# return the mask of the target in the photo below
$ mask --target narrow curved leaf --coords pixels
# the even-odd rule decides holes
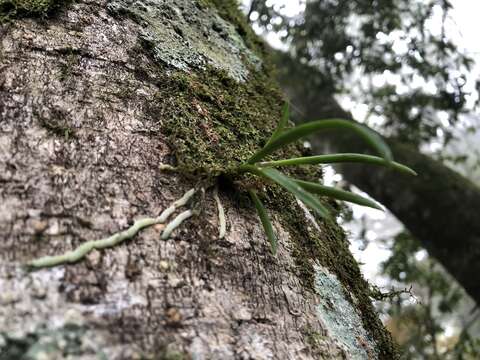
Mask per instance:
[[[267,144],[271,143],[274,140],[279,136],[287,125],[288,123],[290,113],[289,106],[289,102],[285,102],[282,108],[282,117],[275,130],[268,141]]]
[[[266,210],[261,201],[258,197],[255,191],[249,189],[249,193],[252,200],[253,201],[260,219],[265,232],[268,239],[270,243],[271,247],[272,254],[275,256],[277,252],[278,245],[278,241],[273,229],[273,227],[270,220]]]
[[[377,209],[383,211],[382,207],[374,201],[353,193],[332,187],[325,186],[317,183],[310,182],[298,180],[295,180],[295,182],[308,192],[341,200]]]
[[[380,136],[371,130],[364,126],[350,121],[339,119],[330,119],[328,120],[319,120],[306,123],[284,131],[272,141],[267,143],[264,147],[253,155],[248,161],[249,164],[253,164],[259,161],[266,156],[283,147],[302,138],[313,134],[320,131],[331,130],[338,130],[342,129],[354,131],[357,134],[362,138],[382,156],[385,160],[390,161],[392,160],[392,154],[387,144],[382,140]]]
[[[330,216],[328,211],[317,198],[305,190],[292,179],[286,176],[277,170],[272,168],[262,168],[262,169],[252,165],[245,165],[241,166],[242,171],[247,171],[271,180],[290,192],[306,205],[316,212],[320,216],[330,220]]]
[[[387,161],[383,158],[375,156],[353,153],[339,153],[337,154],[312,156],[273,161],[269,161],[256,164],[261,167],[265,167],[296,166],[296,165],[342,163],[363,163],[383,166],[392,168],[401,172],[416,176],[417,174],[414,170],[402,164],[392,161],[391,162]]]

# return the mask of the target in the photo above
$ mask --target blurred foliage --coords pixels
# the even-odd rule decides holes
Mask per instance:
[[[452,138],[451,125],[457,122],[460,114],[472,111],[466,100],[468,94],[464,87],[474,60],[462,53],[446,34],[446,23],[452,6],[450,0],[306,0],[305,12],[292,18],[285,16],[275,1],[253,0],[248,13],[250,20],[264,29],[277,32],[289,47],[290,54],[303,63],[315,66],[319,71],[318,75],[324,84],[339,93],[346,93],[351,97],[355,95],[354,86],[358,87],[362,102],[369,105],[369,115],[379,115],[384,121],[383,132],[397,137],[401,140],[419,145],[441,135],[443,141],[447,142]]]
[[[282,38],[291,57],[318,70],[305,78],[316,88],[322,88],[328,93],[344,94],[358,102],[368,105],[367,119],[381,120],[381,132],[416,146],[440,140],[451,147],[447,153],[442,146],[439,158],[466,176],[478,175],[479,157],[472,153],[473,146],[465,144],[466,135],[476,132],[478,126],[472,126],[478,121],[472,113],[478,106],[479,82],[472,81],[469,74],[474,64],[472,59],[458,48],[448,34],[449,15],[453,4],[448,0],[306,0],[304,12],[289,18],[276,1],[252,0],[247,14],[251,22],[268,32],[275,32]],[[406,231],[385,242],[392,254],[382,265],[382,274],[390,279],[392,286],[400,288],[412,286],[413,299],[410,291],[395,291],[385,294],[377,290],[375,296],[384,300],[378,305],[388,317],[387,326],[400,346],[404,359],[480,359],[480,344],[478,322],[480,315],[478,308],[470,309],[465,293],[434,259],[430,258],[417,242]],[[367,228],[363,223],[363,248],[368,247]],[[460,130],[467,117],[467,130]],[[462,141],[450,142],[454,137]]]
[[[397,235],[392,243],[390,257],[382,263],[382,273],[386,275],[396,284],[413,284],[415,297],[408,292],[394,292],[389,301],[383,304],[383,311],[390,316],[386,324],[401,348],[402,357],[408,359],[478,359],[480,355],[480,340],[471,336],[471,327],[476,324],[480,315],[476,306],[460,324],[452,325],[451,321],[459,313],[465,312],[465,293],[434,259],[428,257],[417,241],[406,232],[402,232]],[[454,327],[456,332],[451,333]]]

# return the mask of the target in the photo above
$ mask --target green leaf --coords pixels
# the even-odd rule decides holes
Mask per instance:
[[[284,131],[272,141],[267,143],[262,149],[257,152],[248,160],[248,164],[253,164],[259,161],[266,156],[283,147],[302,138],[317,132],[327,130],[335,130],[344,129],[354,131],[381,155],[385,160],[390,161],[392,160],[392,155],[388,146],[377,133],[376,133],[364,126],[350,121],[339,119],[330,119],[328,120],[319,120],[306,123]]]
[[[275,256],[277,252],[278,245],[278,241],[276,236],[273,230],[273,227],[270,220],[266,210],[261,201],[254,190],[249,190],[250,197],[254,203],[267,237],[270,243],[271,247],[272,254]]]
[[[295,180],[295,182],[308,192],[341,200],[377,209],[383,211],[382,207],[374,201],[353,193],[332,187],[325,186],[317,183],[310,182],[298,180]]]
[[[319,200],[312,195],[306,191],[292,179],[286,176],[277,170],[272,168],[264,168],[262,169],[252,165],[244,165],[240,167],[243,171],[248,171],[255,174],[271,180],[290,192],[306,205],[316,212],[320,216],[327,219],[331,219],[328,210],[321,204]]]
[[[415,171],[408,167],[399,163],[392,161],[391,162],[387,161],[383,158],[375,156],[353,153],[338,153],[340,154],[323,155],[295,158],[273,161],[262,162],[257,164],[258,166],[265,167],[295,166],[297,165],[341,163],[363,163],[384,166],[415,176],[418,174]]]
[[[271,143],[274,140],[279,136],[287,125],[288,123],[290,113],[289,106],[289,102],[285,102],[282,108],[282,117],[275,130],[268,141],[267,144]]]

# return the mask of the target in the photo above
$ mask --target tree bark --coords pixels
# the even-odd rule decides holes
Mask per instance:
[[[66,3],[47,16],[27,19],[13,19],[0,25],[0,235],[0,359],[106,358],[111,359],[305,359],[320,358],[391,359],[396,357],[389,335],[378,320],[370,301],[368,284],[363,280],[340,227],[318,221],[303,207],[285,196],[272,197],[269,207],[280,242],[278,255],[273,258],[252,204],[246,201],[240,186],[220,182],[219,194],[227,217],[227,235],[223,240],[218,238],[219,217],[209,175],[191,175],[197,164],[218,170],[219,161],[245,161],[246,157],[235,159],[237,148],[258,138],[243,137],[246,130],[234,126],[241,116],[272,115],[267,119],[259,118],[254,133],[264,140],[282,106],[276,87],[252,82],[255,75],[265,79],[269,70],[261,52],[253,47],[258,41],[244,25],[235,2],[203,1],[85,1]],[[22,266],[39,256],[60,254],[90,240],[100,239],[130,227],[134,220],[157,215],[192,187],[198,192],[187,206],[195,215],[181,224],[167,241],[159,239],[166,224],[149,227],[125,243],[101,251],[95,250],[77,263],[29,272]],[[159,163],[170,163],[174,160],[190,173],[167,172]],[[226,97],[231,88],[240,91],[232,98]],[[231,148],[220,148],[228,139]],[[4,4],[0,11],[12,11]]]
[[[422,244],[432,256],[436,258],[463,287],[476,303],[480,305],[480,282],[475,274],[480,273],[480,264],[477,260],[480,255],[480,224],[477,217],[480,212],[480,189],[470,181],[441,163],[421,153],[412,147],[392,139],[386,139],[394,155],[395,160],[412,168],[419,174],[415,177],[408,176],[383,168],[373,168],[362,165],[346,165],[339,167],[345,178],[388,208]],[[306,119],[316,119],[338,117],[354,121],[352,115],[344,110],[330,94],[321,83],[313,83],[315,69],[302,65],[282,54],[277,54],[278,66],[284,70],[280,72],[280,81],[290,97],[299,117]],[[312,144],[317,153],[329,148],[339,152],[353,151],[363,153],[370,151],[366,144],[350,134],[342,133],[327,138],[314,138]]]

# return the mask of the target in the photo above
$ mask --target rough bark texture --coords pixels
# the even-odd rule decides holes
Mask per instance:
[[[480,211],[480,189],[470,181],[439,162],[422,154],[412,147],[390,139],[388,142],[394,155],[395,160],[407,165],[417,171],[418,177],[407,176],[387,169],[353,165],[341,166],[341,172],[348,181],[354,184],[387,207],[440,263],[454,276],[476,303],[480,305],[480,282],[476,274],[480,273],[480,264],[477,260],[480,255],[480,223],[477,218]],[[289,58],[279,54],[279,64],[285,69],[280,81],[290,96],[302,119],[313,119],[337,117],[353,120],[352,115],[341,108],[332,96],[325,92],[321,84],[312,84],[310,73],[316,70],[297,64]],[[370,150],[365,143],[347,134],[337,134],[328,139],[317,138],[313,140],[314,149],[321,152],[329,147],[337,151],[353,151],[364,153]]]
[[[198,182],[205,177],[160,171],[158,163],[176,161],[190,170],[198,164],[217,170],[223,155],[224,133],[210,127],[213,111],[231,122],[239,113],[257,120],[256,136],[242,140],[243,133],[232,123],[220,124],[231,129],[230,145],[239,142],[234,151],[266,137],[281,106],[277,90],[266,90],[257,83],[248,88],[256,72],[266,70],[241,24],[234,24],[239,12],[207,1],[151,1],[80,1],[60,7],[49,17],[13,20],[0,26],[0,359],[31,359],[96,358],[119,359],[145,358],[166,359],[226,359],[395,358],[391,341],[371,307],[368,289],[348,251],[348,244],[338,226],[318,223],[303,207],[283,195],[269,203],[280,241],[279,254],[273,258],[253,207],[233,184],[220,186],[220,197],[226,209],[228,231],[225,239],[218,239],[218,215],[209,182]],[[190,188],[203,185],[207,190],[199,192],[191,205],[197,214],[182,225],[167,242],[160,240],[161,226],[153,226],[120,246],[92,254],[77,264],[26,273],[22,265],[38,256],[59,254],[89,240],[102,238],[128,227],[135,219],[157,215]],[[239,91],[232,101],[211,84],[219,84]],[[200,138],[188,138],[188,123],[192,134],[199,132]],[[188,149],[198,152],[196,158],[189,157]],[[255,105],[262,109],[250,114]],[[264,100],[270,107],[258,106]]]

